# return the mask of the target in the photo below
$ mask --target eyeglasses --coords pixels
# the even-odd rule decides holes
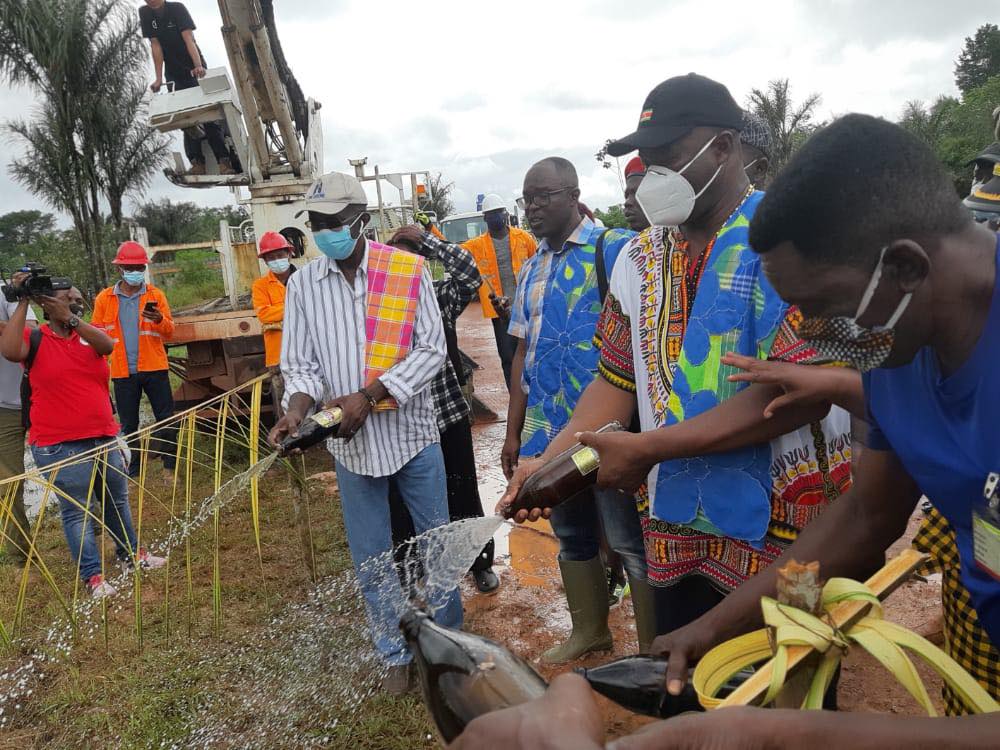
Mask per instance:
[[[331,215],[310,212],[309,217],[305,222],[305,226],[309,229],[314,232],[325,230],[338,230],[345,226],[352,226],[362,214],[358,214],[349,221],[342,221],[341,219]]]
[[[576,189],[576,186],[568,186],[556,190],[540,192],[519,197],[516,202],[520,210],[524,210],[530,205],[534,205],[540,208],[546,207],[550,204],[552,196],[563,192]]]

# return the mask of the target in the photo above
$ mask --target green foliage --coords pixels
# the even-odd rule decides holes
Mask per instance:
[[[220,221],[226,221],[229,225],[237,226],[250,217],[242,207],[207,208],[199,206],[191,202],[174,202],[166,198],[159,201],[150,201],[139,205],[131,216],[131,222],[145,228],[151,245],[164,245],[208,241],[219,238],[219,229]]]
[[[4,0],[0,5],[0,81],[28,88],[39,101],[33,119],[8,122],[4,128],[24,150],[24,155],[10,163],[12,177],[50,205],[69,214],[80,243],[84,265],[75,272],[94,288],[108,279],[111,238],[105,212],[110,212],[110,226],[121,228],[123,197],[143,191],[165,157],[169,139],[145,125],[145,63],[148,53],[138,31],[138,19],[133,7],[123,0]]]
[[[928,108],[921,102],[911,102],[906,105],[899,124],[920,138],[932,148],[947,168],[952,177],[959,195],[964,196],[968,194],[971,184],[971,171],[967,164],[984,146],[994,140],[992,111],[1000,104],[1000,75],[995,75],[982,85],[967,92],[961,102],[951,97],[942,96]]]
[[[177,253],[176,264],[179,270],[176,276],[164,285],[166,293],[172,307],[179,308],[223,296],[225,292],[222,275],[218,269],[208,267],[208,263],[218,258],[213,251],[185,251]]]
[[[770,81],[766,89],[752,89],[746,106],[766,122],[771,132],[772,142],[772,151],[769,161],[769,173],[775,174],[821,125],[812,122],[816,107],[821,103],[821,95],[813,92],[800,104],[796,106],[791,100],[789,78]]]
[[[442,174],[439,172],[430,176],[428,187],[432,197],[421,201],[420,205],[424,210],[435,211],[438,221],[442,220],[452,214],[454,210],[454,206],[451,196],[454,186],[453,182],[445,182]]]
[[[955,83],[964,95],[986,84],[989,79],[1000,74],[1000,28],[994,24],[985,24],[978,28],[974,37],[966,37],[964,46],[955,65]]]
[[[609,207],[607,211],[601,211],[599,208],[594,210],[595,217],[601,220],[607,228],[628,228],[628,223],[622,209],[622,205],[614,205]]]

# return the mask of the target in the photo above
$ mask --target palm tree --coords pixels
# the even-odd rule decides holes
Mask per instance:
[[[812,123],[814,111],[821,101],[821,95],[817,93],[810,94],[798,107],[793,105],[789,91],[789,79],[777,79],[769,82],[766,90],[753,88],[748,98],[748,108],[763,119],[769,126],[772,138],[772,153],[770,159],[770,169],[774,172],[778,171],[788,160],[791,156],[819,126]]]
[[[40,103],[31,120],[6,123],[6,130],[25,145],[25,154],[9,166],[15,179],[55,208],[69,213],[85,254],[89,286],[96,289],[108,279],[105,204],[116,227],[121,227],[123,197],[143,191],[166,156],[167,138],[144,125],[145,53],[134,9],[121,0],[4,0],[0,5],[0,80],[30,88]]]

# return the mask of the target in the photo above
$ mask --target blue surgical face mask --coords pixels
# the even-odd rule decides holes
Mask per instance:
[[[135,286],[140,286],[145,280],[145,271],[124,271],[122,275],[124,280],[130,285]]]
[[[280,259],[266,261],[266,264],[270,270],[277,274],[284,274],[290,267],[290,260],[287,258],[282,258]]]
[[[313,238],[318,248],[324,255],[333,260],[342,260],[348,258],[353,252],[357,238],[351,235],[351,227],[357,222],[356,218],[355,221],[338,229],[324,229],[313,233]]]

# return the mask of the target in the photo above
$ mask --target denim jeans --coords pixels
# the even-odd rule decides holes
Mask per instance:
[[[399,605],[405,598],[390,554],[386,554],[384,563],[373,566],[363,564],[370,559],[390,552],[392,545],[388,497],[390,477],[372,477],[356,474],[335,461],[345,528],[354,566],[364,598],[376,648],[383,661],[390,666],[406,664],[412,659],[399,630]],[[435,443],[425,448],[393,475],[418,534],[449,522],[444,462],[440,445]],[[462,606],[458,589],[454,588],[444,596],[427,603],[435,610],[434,620],[445,626],[459,628],[462,622]]]
[[[93,575],[102,573],[102,562],[93,527],[94,519],[87,511],[98,519],[103,518],[104,529],[115,542],[118,560],[125,561],[138,551],[128,503],[128,481],[122,456],[112,438],[95,438],[61,443],[49,446],[32,446],[32,453],[39,470],[58,462],[81,454],[99,445],[109,445],[107,452],[98,453],[88,460],[58,468],[55,473],[55,487],[76,501],[72,502],[59,493],[60,510],[63,529],[71,555],[77,564],[80,577],[86,582]],[[88,496],[96,460],[97,472],[93,482],[93,492]]]
[[[642,531],[634,496],[617,490],[602,488],[594,488],[593,492],[572,499],[552,509],[550,522],[560,544],[560,560],[581,562],[592,559],[600,553],[600,531],[602,523],[609,546],[621,555],[623,564],[628,574],[639,580],[646,580],[646,559]]]

